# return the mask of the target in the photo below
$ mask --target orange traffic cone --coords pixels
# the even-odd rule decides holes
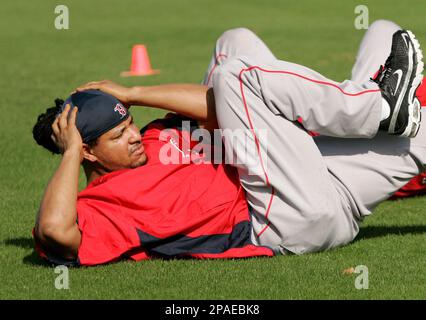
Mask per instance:
[[[147,50],[145,45],[139,44],[133,46],[132,53],[132,59],[130,71],[125,71],[121,72],[121,76],[125,77],[128,76],[143,76],[157,74],[161,71],[159,70],[152,70]]]

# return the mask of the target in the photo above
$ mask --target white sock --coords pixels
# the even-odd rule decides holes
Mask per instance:
[[[381,121],[386,120],[390,115],[390,107],[387,101],[383,98],[382,99],[382,108]]]

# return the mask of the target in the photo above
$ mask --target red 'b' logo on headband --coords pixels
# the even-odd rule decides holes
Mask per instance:
[[[120,104],[116,104],[115,109],[114,107],[114,111],[119,113],[121,116],[122,119],[125,115],[126,117],[127,112],[125,108]]]

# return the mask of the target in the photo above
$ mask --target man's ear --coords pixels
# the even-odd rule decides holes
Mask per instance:
[[[90,162],[95,162],[99,159],[93,153],[92,148],[87,144],[83,143],[83,157],[84,159],[89,161]]]

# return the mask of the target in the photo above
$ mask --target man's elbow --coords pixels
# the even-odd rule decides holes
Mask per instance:
[[[40,223],[35,225],[35,236],[38,242],[47,250],[66,259],[76,259],[78,256],[78,249],[80,242],[81,238],[81,234],[76,226],[72,228],[65,229],[64,227],[56,225],[52,223]]]
[[[35,227],[35,236],[40,243],[44,245],[49,244],[47,243],[52,242],[58,237],[59,229],[59,228],[53,224],[49,223],[37,223]]]

